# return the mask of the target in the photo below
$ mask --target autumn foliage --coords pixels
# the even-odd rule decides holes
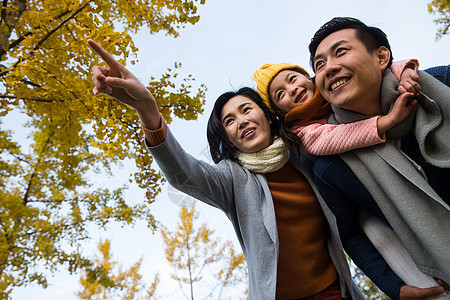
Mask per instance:
[[[151,34],[159,32],[175,37],[186,24],[195,24],[199,19],[196,5],[204,4],[204,0],[177,0],[161,1],[139,0],[128,1],[82,0],[2,0],[0,30],[0,161],[0,298],[6,298],[13,288],[33,283],[46,287],[47,281],[43,268],[52,271],[63,265],[70,271],[92,268],[92,261],[79,251],[80,242],[89,237],[85,227],[90,223],[103,228],[112,220],[132,225],[138,219],[147,221],[150,228],[154,228],[154,222],[149,206],[160,190],[159,186],[163,180],[160,174],[152,168],[152,159],[143,146],[141,129],[136,114],[132,109],[106,97],[94,97],[91,93],[92,85],[90,71],[92,66],[99,63],[86,44],[88,38],[98,41],[123,64],[135,63],[137,50],[131,35],[139,30],[146,30]],[[202,84],[194,92],[192,76],[178,78],[179,62],[173,62],[160,78],[148,78],[148,86],[154,94],[163,115],[169,123],[173,116],[194,120],[203,109],[205,88]],[[138,171],[128,178],[146,191],[146,198],[136,202],[125,201],[123,188],[102,188],[91,183],[87,174],[108,172],[112,166],[125,159],[135,162]],[[29,137],[18,137],[10,130],[22,125],[13,120],[4,125],[4,117],[11,113],[25,115]]]
[[[109,239],[98,243],[98,249],[101,256],[94,260],[102,277],[94,276],[88,272],[84,272],[80,279],[80,283],[83,288],[76,295],[81,299],[86,299],[90,300],[99,299],[120,299],[124,300],[145,299],[149,300],[156,299],[156,293],[158,285],[160,281],[158,273],[154,276],[153,280],[150,284],[146,284],[140,271],[142,261],[142,257],[128,269],[124,269],[113,257],[111,249],[111,243]]]
[[[432,0],[428,5],[428,11],[433,14],[438,16],[434,21],[436,24],[441,25],[436,34],[436,39],[438,39],[447,34],[449,34],[450,22],[450,0]]]
[[[209,228],[206,224],[198,224],[199,215],[195,208],[195,201],[190,208],[186,207],[181,207],[179,215],[180,219],[175,230],[171,231],[166,227],[162,227],[161,232],[165,246],[165,255],[167,260],[172,267],[171,276],[179,285],[182,292],[187,299],[223,299],[228,292],[232,292],[232,299],[246,299],[247,267],[244,256],[240,250],[236,251],[230,241],[221,241],[214,236],[214,231]],[[241,287],[243,282],[245,288]],[[230,290],[231,287],[235,288]]]
[[[364,272],[355,265],[352,261],[348,255],[347,260],[349,264],[352,271],[352,277],[355,282],[360,289],[366,299],[371,300],[386,300],[391,299],[387,295],[382,292],[364,273]]]

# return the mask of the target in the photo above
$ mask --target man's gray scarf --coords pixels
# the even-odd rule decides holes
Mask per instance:
[[[366,187],[380,207],[395,232],[411,255],[421,271],[434,277],[450,282],[450,207],[434,191],[429,185],[420,167],[416,164],[389,141],[383,144],[351,151],[340,155]],[[390,130],[387,134],[387,139],[397,139],[402,137],[412,130],[416,137],[423,157],[430,163],[438,167],[445,168],[450,168],[450,88],[437,80],[425,72],[419,71],[420,81],[422,89],[414,112],[405,120]],[[398,82],[390,70],[386,70],[383,75],[382,96],[382,109],[384,114],[388,113],[399,94],[397,90]],[[370,117],[343,109],[333,107],[334,114],[329,119],[330,123],[346,123]]]

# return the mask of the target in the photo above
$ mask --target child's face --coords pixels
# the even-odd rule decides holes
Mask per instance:
[[[275,76],[269,86],[269,96],[275,106],[285,114],[295,107],[302,105],[311,100],[314,95],[315,90],[312,80],[301,73],[293,70],[282,70]]]

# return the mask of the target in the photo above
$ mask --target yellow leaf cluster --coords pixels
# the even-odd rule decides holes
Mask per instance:
[[[113,260],[111,252],[111,242],[108,240],[98,242],[98,249],[101,256],[95,260],[96,268],[84,272],[80,279],[80,283],[83,288],[76,295],[81,299],[121,299],[125,300],[142,299],[146,299],[150,300],[155,298],[157,287],[159,283],[159,275],[156,274],[153,281],[150,285],[145,284],[140,273],[139,273],[142,261],[142,258],[134,264],[128,269],[124,269],[119,266],[117,262]]]
[[[450,0],[432,0],[428,5],[428,11],[433,14],[440,16],[433,21],[438,25],[441,25],[436,34],[436,40],[449,33],[450,23]]]
[[[352,261],[347,254],[347,260],[353,271],[353,276],[352,274],[353,279],[364,295],[366,299],[373,300],[386,300],[391,299],[387,295],[382,292],[356,265],[354,265]]]

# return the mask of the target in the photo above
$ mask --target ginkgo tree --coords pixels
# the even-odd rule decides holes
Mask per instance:
[[[0,298],[7,298],[14,287],[32,284],[47,286],[46,272],[64,266],[71,272],[93,268],[92,260],[84,256],[80,248],[80,242],[89,237],[86,227],[90,224],[105,228],[112,220],[132,225],[137,220],[145,220],[152,229],[155,224],[149,206],[159,191],[163,180],[160,174],[152,168],[152,159],[142,145],[142,135],[137,117],[133,110],[107,97],[94,97],[91,93],[92,86],[90,70],[98,62],[98,57],[89,50],[86,42],[89,37],[99,42],[123,64],[136,63],[137,49],[131,36],[139,30],[146,30],[151,34],[161,32],[176,38],[184,26],[195,23],[200,19],[196,8],[206,0],[168,0],[162,1],[140,0],[127,1],[117,0],[2,0],[0,10],[0,155]],[[170,123],[173,116],[186,119],[195,119],[202,110],[206,88],[202,85],[193,88],[193,77],[179,78],[180,62],[171,62],[166,72],[158,78],[148,78],[148,86],[154,95],[164,118]],[[124,197],[124,188],[101,188],[93,184],[86,175],[93,172],[103,174],[124,158],[135,162],[137,171],[128,178],[146,191],[146,198],[136,202],[127,201]],[[17,140],[13,129],[23,125],[5,117],[12,112],[26,116],[26,126],[30,134]]]
[[[441,39],[444,35],[449,34],[450,24],[450,0],[432,0],[428,5],[428,11],[433,14],[438,16],[434,21],[436,24],[441,25],[436,34],[436,39]]]
[[[142,257],[128,269],[123,269],[113,257],[111,249],[111,240],[107,240],[98,242],[98,249],[101,256],[95,259],[95,262],[102,275],[100,279],[98,276],[93,276],[88,272],[84,272],[80,279],[82,289],[76,293],[80,299],[87,299],[91,300],[98,299],[120,299],[124,300],[145,299],[149,300],[157,298],[156,295],[160,280],[158,272],[154,277],[153,281],[149,283],[144,282],[142,274],[140,272],[142,261]]]
[[[199,224],[199,215],[194,202],[191,207],[181,207],[179,214],[180,218],[176,230],[172,231],[164,226],[160,229],[165,247],[165,256],[172,268],[171,277],[179,284],[182,294],[188,299],[229,299],[247,299],[247,291],[246,287],[247,279],[247,266],[242,252],[235,249],[231,241],[220,241],[206,224]]]

